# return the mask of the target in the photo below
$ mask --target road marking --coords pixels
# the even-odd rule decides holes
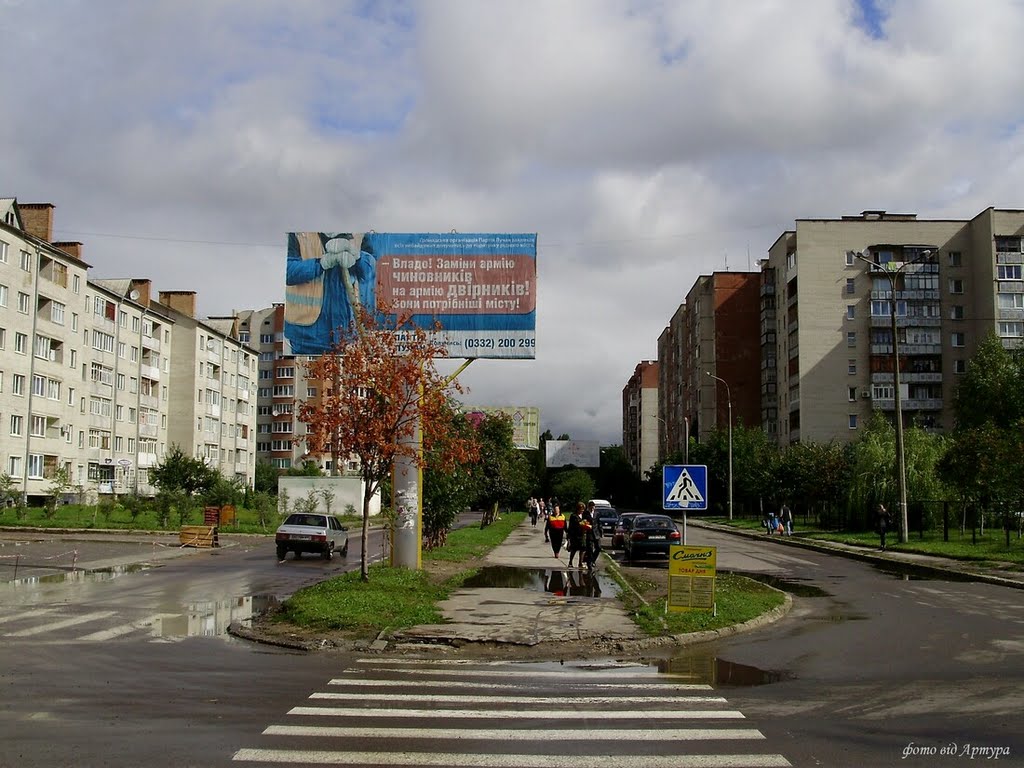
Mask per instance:
[[[44,633],[45,632],[60,629],[109,617],[115,615],[115,611],[104,611],[55,622],[12,633],[5,635],[8,637],[26,637]]]
[[[505,718],[519,713],[497,710],[405,709],[393,708],[350,708],[300,706],[290,709],[288,715],[363,717],[420,717],[436,719],[457,718],[485,719],[490,718]],[[682,719],[746,719],[741,712],[734,710],[627,710],[587,711],[585,717],[590,720],[634,719],[651,720]],[[565,707],[547,710],[531,710],[528,714],[529,719],[549,719],[566,720],[567,712]]]
[[[459,687],[464,688],[473,688],[525,690],[536,690],[537,685],[519,684],[504,684],[479,681],[450,680],[442,681],[398,680],[355,679],[335,678],[329,681],[329,685],[343,685],[355,687],[385,687],[389,688],[406,687],[426,688],[438,686],[445,688]],[[711,690],[712,686],[708,684],[658,683],[607,683],[575,680],[571,683],[575,688],[624,690],[635,689],[648,690],[652,688],[675,690]]]
[[[0,618],[0,624],[48,614],[52,613],[56,609],[52,608],[41,608],[13,615]]]
[[[400,738],[404,739],[425,738],[465,740],[510,741],[540,741],[558,743],[565,741],[584,740],[590,742],[597,740],[648,741],[733,740],[764,740],[764,735],[756,729],[712,729],[702,728],[680,729],[657,729],[574,730],[560,727],[552,730],[542,730],[530,728],[516,729],[480,729],[382,728],[371,730],[361,727],[271,725],[262,732],[266,735],[368,738]]]
[[[599,768],[604,765],[619,768],[785,768],[792,765],[783,756],[742,754],[722,755],[616,756],[601,755],[597,756],[535,755],[524,754],[502,755],[442,753],[310,751],[293,750],[240,749],[232,758],[238,761],[350,765],[463,766],[470,768],[536,768],[540,763],[549,768]]]
[[[560,696],[505,696],[483,697],[435,694],[418,695],[414,696],[417,703],[451,703],[478,704],[482,703],[538,705],[559,705],[565,708],[578,705],[635,704],[682,704],[705,703],[726,703],[726,698],[718,696],[632,696],[617,697],[595,696],[572,697]],[[368,699],[387,701],[408,701],[411,697],[407,694],[385,694],[358,692],[315,692],[308,698],[347,701],[364,701]]]
[[[155,614],[144,619],[139,620],[108,629],[82,636],[76,639],[83,641],[103,641],[115,638],[141,629],[150,628],[157,620],[182,615],[178,614],[160,613],[162,614]]]
[[[575,672],[578,668],[569,668],[565,671],[531,671],[527,669],[495,669],[494,671],[474,669],[470,670],[436,669],[405,669],[397,670],[382,666],[376,667],[361,667],[352,674],[359,674],[372,671],[393,673],[399,671],[404,675],[444,675],[488,677],[499,676],[503,677],[518,676],[533,678],[550,678],[579,680],[586,678],[614,679],[619,678],[634,680],[641,676],[638,671],[645,668],[617,669],[594,668],[579,672]],[[646,668],[651,670],[658,679],[673,680],[695,679],[693,674],[659,673],[651,668]],[[430,664],[440,664],[441,660],[433,660]],[[402,663],[397,661],[388,663]]]

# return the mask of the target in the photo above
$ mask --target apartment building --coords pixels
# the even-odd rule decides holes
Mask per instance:
[[[1020,347],[1024,335],[1024,281],[1021,276],[1024,211],[987,209],[970,220],[920,220],[916,215],[871,211],[835,219],[797,219],[795,228],[780,235],[762,263],[761,291],[762,427],[781,444],[855,439],[874,409],[895,415],[893,313],[899,350],[901,410],[905,424],[940,431],[953,427],[952,400],[958,380],[981,340],[995,332],[1007,347]]]
[[[623,390],[622,397],[623,423],[623,446],[624,452],[635,474],[641,478],[658,461],[658,392],[659,366],[656,361],[640,361]]]
[[[685,455],[688,436],[700,441],[717,428],[728,428],[730,412],[734,424],[757,425],[761,423],[760,396],[760,352],[757,342],[760,325],[758,303],[761,275],[756,272],[717,272],[697,279],[658,340],[658,413],[657,418],[659,457],[675,454]]]
[[[255,379],[258,369],[257,357],[252,349],[240,339],[238,318],[234,316],[199,319],[196,315],[196,293],[192,291],[160,291],[159,304],[175,324],[170,356],[170,412],[172,416],[167,433],[169,445],[178,445],[187,453],[204,460],[227,478],[237,478],[250,487],[255,479],[255,430],[256,426]]]

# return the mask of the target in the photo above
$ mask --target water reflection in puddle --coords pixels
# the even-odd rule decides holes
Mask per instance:
[[[815,585],[800,581],[788,580],[766,574],[756,573],[741,573],[743,576],[800,597],[827,597],[831,594]]]
[[[789,679],[790,674],[783,670],[769,670],[730,661],[705,654],[698,653],[675,657],[659,662],[658,666],[659,672],[688,676],[695,682],[707,683],[717,687],[741,687],[767,685]]]
[[[6,583],[14,587],[41,584],[64,584],[97,583],[111,580],[120,576],[146,570],[151,567],[145,563],[133,563],[91,570],[73,570],[39,576],[26,577],[15,579]]]
[[[564,596],[601,597],[613,597],[619,594],[619,587],[613,579],[601,572],[593,572],[571,569],[561,570],[527,569],[508,566],[486,566],[464,582],[463,586],[469,588],[524,588]]]

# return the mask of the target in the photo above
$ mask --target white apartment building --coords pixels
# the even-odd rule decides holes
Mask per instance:
[[[238,317],[197,319],[196,314],[196,293],[192,291],[160,291],[159,304],[174,321],[175,327],[170,359],[170,397],[168,442],[205,461],[228,478],[236,478],[251,487],[255,479],[256,377],[258,373],[257,357],[252,349],[239,338]]]

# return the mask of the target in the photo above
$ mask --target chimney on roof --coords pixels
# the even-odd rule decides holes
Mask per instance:
[[[196,297],[197,295],[195,291],[159,291],[159,302],[164,305],[182,314],[194,319],[196,318]]]
[[[76,241],[62,241],[58,242],[53,242],[52,245],[78,260],[82,260],[82,251],[83,243]]]
[[[132,279],[130,285],[130,291],[138,291],[138,296],[135,300],[140,304],[148,308],[151,302],[151,289],[152,281],[149,279]]]
[[[37,238],[51,243],[53,228],[53,213],[55,206],[50,203],[19,203],[18,207],[22,220],[25,232]]]

